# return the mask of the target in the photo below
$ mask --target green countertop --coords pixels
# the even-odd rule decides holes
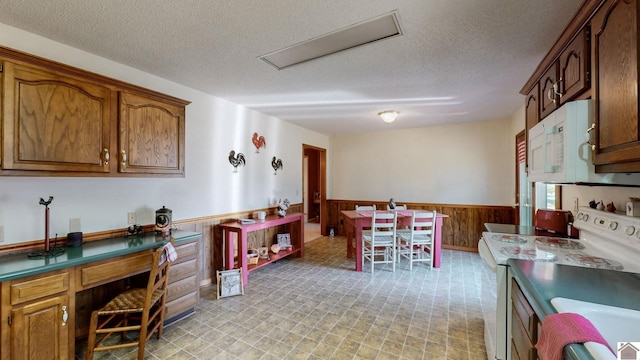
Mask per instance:
[[[44,259],[32,259],[27,257],[27,252],[16,253],[0,256],[0,283],[19,278],[97,261],[163,246],[173,237],[175,243],[202,237],[200,233],[176,230],[172,232],[170,236],[165,236],[152,232],[131,236],[125,236],[94,241],[86,243],[79,247],[67,247],[61,255]]]
[[[514,277],[524,292],[541,321],[549,314],[556,313],[550,300],[556,297],[561,297],[636,310],[640,310],[640,274],[631,273],[608,270],[602,270],[543,262],[509,259],[508,263]],[[565,358],[575,360],[591,359],[591,357],[582,345],[575,344],[565,347]]]

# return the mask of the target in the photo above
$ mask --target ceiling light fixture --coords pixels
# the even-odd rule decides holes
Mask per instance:
[[[382,119],[383,121],[387,123],[391,123],[395,120],[399,113],[397,111],[393,110],[386,110],[378,113],[378,114]]]

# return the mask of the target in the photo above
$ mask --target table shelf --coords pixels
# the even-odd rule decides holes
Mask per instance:
[[[247,267],[249,272],[260,268],[264,266],[282,259],[288,256],[299,253],[301,249],[299,248],[294,248],[289,251],[285,250],[281,250],[276,254],[270,252],[270,259],[259,258],[257,264],[248,264]]]
[[[303,213],[290,213],[282,217],[275,215],[271,215],[263,220],[259,220],[254,223],[248,224],[242,224],[235,222],[224,223],[219,225],[222,231],[222,239],[224,246],[224,250],[226,261],[224,267],[227,271],[235,267],[242,269],[243,284],[247,285],[249,272],[288,256],[293,255],[300,257],[304,257],[304,234]],[[286,225],[290,234],[293,247],[291,251],[282,250],[277,254],[270,254],[270,259],[258,259],[258,264],[248,264],[247,254],[248,250],[247,235],[251,232],[280,226]],[[234,243],[230,234],[234,232],[237,236],[237,249],[235,249]],[[238,250],[235,255],[234,250]]]

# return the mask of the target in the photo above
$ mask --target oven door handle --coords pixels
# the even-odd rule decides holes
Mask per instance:
[[[497,263],[494,258],[485,241],[484,238],[481,238],[478,243],[478,251],[481,258],[486,265],[490,268],[493,273],[496,273],[497,269]]]

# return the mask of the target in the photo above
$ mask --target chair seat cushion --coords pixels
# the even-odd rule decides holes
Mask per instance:
[[[422,234],[416,234],[413,239],[414,243],[426,244],[431,243],[432,239],[431,236]],[[399,235],[403,241],[410,241],[411,237],[410,233],[402,233]]]
[[[118,295],[110,301],[98,311],[101,314],[127,313],[134,312],[142,312],[144,305],[146,293],[146,288],[132,288]],[[161,297],[163,293],[162,289],[157,289],[152,295],[151,304],[154,304]]]
[[[386,244],[391,245],[393,245],[394,241],[394,237],[392,236],[376,236],[375,243],[376,246],[382,246]],[[372,237],[370,235],[366,237],[363,233],[363,240],[367,242],[371,242],[372,241]]]

